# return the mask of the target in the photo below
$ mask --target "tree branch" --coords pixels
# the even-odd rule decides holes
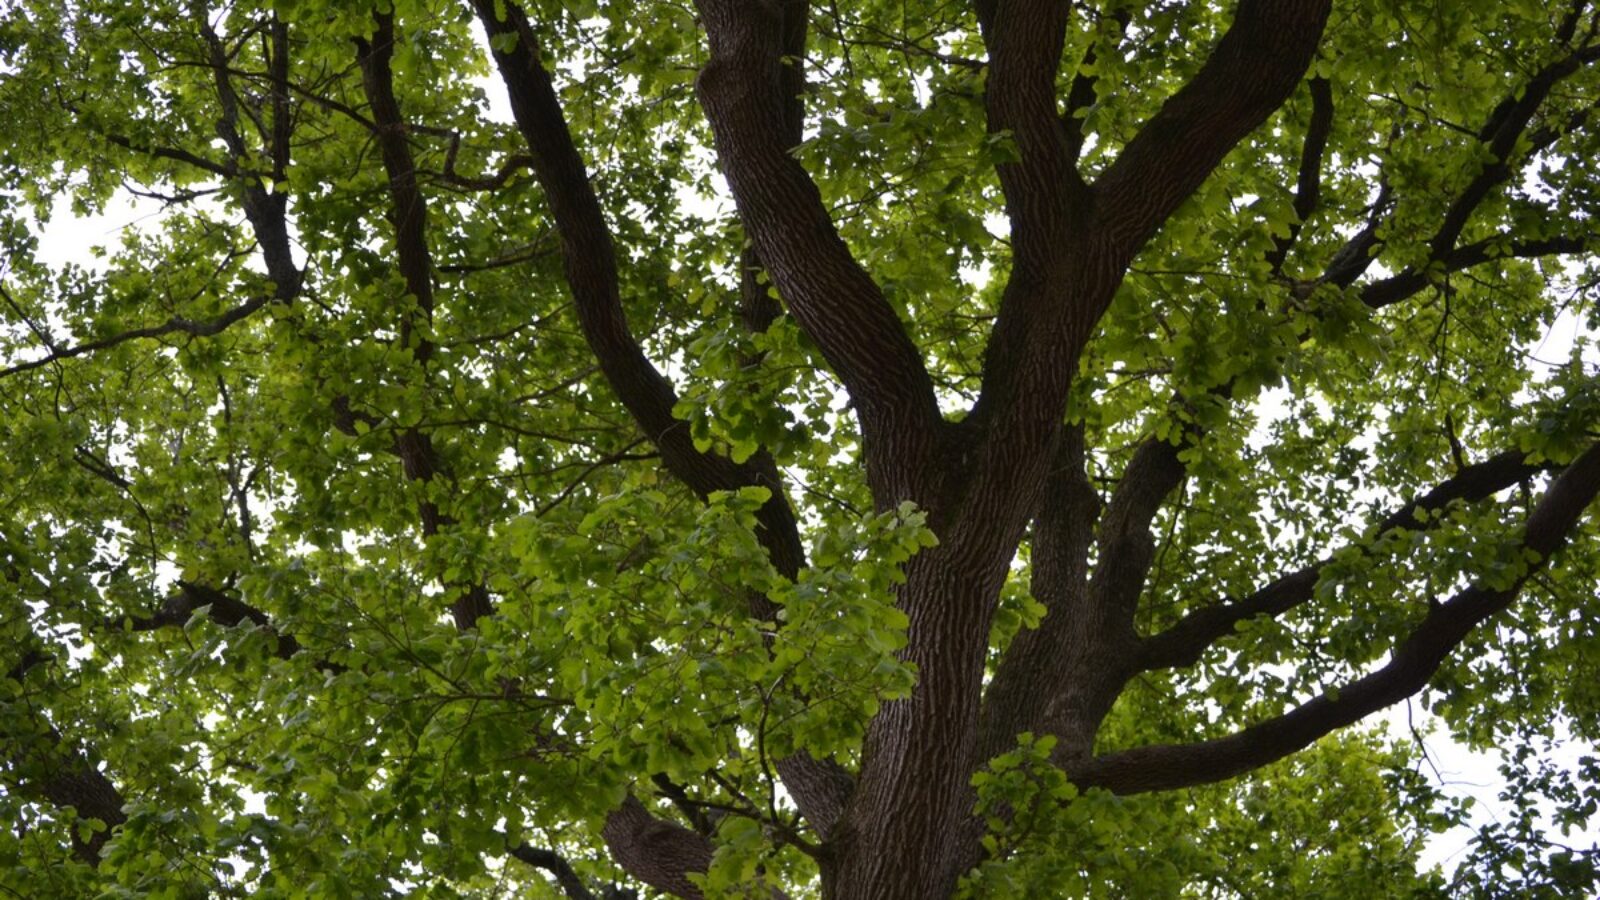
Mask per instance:
[[[274,296],[262,295],[232,308],[213,319],[197,321],[175,316],[161,324],[128,330],[108,337],[68,347],[49,347],[50,352],[43,357],[15,364],[0,371],[0,378],[49,365],[53,363],[110,348],[131,341],[181,333],[193,337],[204,337],[216,335],[265,306],[273,300]]]
[[[1437,260],[1443,267],[1423,273],[1412,268],[1399,274],[1365,284],[1360,290],[1360,299],[1369,307],[1377,309],[1407,300],[1439,281],[1441,275],[1465,270],[1494,260],[1518,258],[1527,259],[1547,256],[1588,252],[1597,244],[1596,238],[1589,236],[1559,237],[1528,241],[1507,241],[1501,238],[1492,238],[1453,249]]]
[[[1155,745],[1114,753],[1066,767],[1069,776],[1080,788],[1099,787],[1121,794],[1175,789],[1225,780],[1290,755],[1332,731],[1358,721],[1421,690],[1452,651],[1480,624],[1511,605],[1531,571],[1523,573],[1510,587],[1496,588],[1480,583],[1464,589],[1442,604],[1432,605],[1423,621],[1393,650],[1390,663],[1334,692],[1330,691],[1282,715],[1225,737],[1186,745]],[[1600,490],[1600,443],[1590,447],[1555,478],[1529,517],[1521,546],[1539,556],[1534,571],[1560,547]]]
[[[89,866],[98,866],[102,849],[117,827],[127,822],[122,811],[125,801],[115,784],[78,749],[67,746],[60,731],[30,710],[22,718],[38,720],[24,723],[17,717],[9,717],[9,724],[37,724],[32,733],[0,731],[0,760],[8,764],[13,785],[6,786],[23,796],[55,806],[73,808],[80,819],[98,819],[107,826],[84,840],[74,827],[70,838],[74,856]],[[3,677],[21,684],[30,670],[52,659],[48,654],[30,649]]]
[[[1075,164],[1081,155],[1086,137],[1083,129],[1085,115],[1098,99],[1098,74],[1091,74],[1085,70],[1094,68],[1097,60],[1096,45],[1090,44],[1069,87],[1062,119],[1066,129],[1067,152],[1069,160]],[[1131,9],[1127,7],[1115,9],[1109,16],[1116,23],[1118,36],[1125,32],[1131,21]]]
[[[987,760],[1014,747],[1017,735],[1023,731],[1054,732],[1065,729],[1071,703],[1054,702],[1053,697],[1082,683],[1067,672],[1086,654],[1085,635],[1099,635],[1093,608],[1088,601],[1088,558],[1100,512],[1099,496],[1084,474],[1085,445],[1082,425],[1069,427],[1053,464],[1033,527],[1033,597],[1048,609],[1038,628],[1019,632],[1003,656],[985,694],[981,718],[978,760]]]
[[[739,466],[724,456],[697,451],[685,423],[672,416],[677,394],[644,353],[630,331],[621,302],[616,259],[611,236],[585,166],[573,141],[550,77],[541,64],[537,40],[523,10],[516,3],[504,3],[504,18],[497,13],[495,0],[474,0],[474,6],[493,47],[493,57],[507,89],[516,123],[532,153],[534,174],[545,192],[562,241],[565,273],[584,334],[608,382],[644,432],[660,450],[665,467],[700,496],[750,485],[767,486],[772,495],[758,512],[758,537],[780,575],[795,579],[805,562],[795,517],[774,464],[764,451]],[[777,767],[803,815],[822,834],[832,825],[849,795],[851,779],[838,764],[801,754],[778,761]],[[776,611],[764,596],[751,595],[752,613],[765,620],[776,619]],[[791,103],[782,115],[798,116]],[[787,30],[790,43],[797,38]]]
[[[280,191],[269,192],[256,175],[247,175],[242,186],[241,205],[261,247],[268,274],[275,284],[274,298],[286,302],[299,294],[303,275],[293,261],[286,217],[288,193]],[[221,112],[216,124],[217,132],[229,154],[231,170],[238,171],[240,161],[248,157],[248,149],[238,128],[239,101],[230,77],[227,50],[211,24],[204,3],[196,3],[193,11],[208,54],[207,63],[212,72]],[[274,142],[281,140],[283,156],[274,158],[274,167],[287,167],[288,134],[277,134],[289,128],[286,114],[282,123],[274,122]],[[287,36],[280,51],[287,52]],[[287,66],[285,55],[278,67]]]
[[[363,88],[374,124],[374,134],[388,179],[398,267],[412,296],[425,317],[430,316],[434,305],[431,258],[426,235],[426,205],[418,187],[417,174],[408,139],[408,129],[395,95],[391,65],[395,38],[393,13],[374,12],[375,32],[371,40],[356,38],[358,60],[362,73]],[[412,346],[413,315],[408,311],[403,317],[400,342],[404,346]],[[430,342],[422,340],[415,343],[414,355],[418,362],[425,363],[433,350]]]
[[[1583,48],[1541,70],[1499,105],[1479,133],[1492,159],[1468,185],[1446,212],[1440,227],[1430,241],[1431,258],[1442,259],[1452,250],[1473,213],[1494,188],[1507,180],[1513,172],[1511,158],[1534,116],[1556,85],[1600,57],[1600,45]],[[1550,130],[1535,137],[1533,150],[1538,150],[1559,137],[1559,131]]]
[[[688,829],[652,815],[637,798],[629,796],[620,807],[609,815],[601,833],[614,860],[630,874],[654,888],[687,900],[700,900],[704,894],[686,877],[686,873],[699,873],[708,870],[712,856],[712,848],[708,839]]]
[[[711,57],[699,78],[698,91],[713,131],[719,159],[756,252],[799,323],[815,341],[850,394],[862,426],[869,478],[879,503],[886,508],[903,499],[926,498],[926,479],[942,420],[921,355],[876,283],[857,263],[835,229],[815,184],[785,145],[786,82],[782,40],[785,17],[776,5],[724,0],[702,0],[697,4],[710,44]]]
[[[1140,641],[1135,671],[1193,666],[1213,643],[1233,632],[1239,623],[1258,617],[1279,615],[1314,598],[1314,589],[1328,560],[1323,560],[1276,579],[1244,598],[1198,609],[1164,631]],[[1418,513],[1439,511],[1458,501],[1478,502],[1554,467],[1543,463],[1530,463],[1522,451],[1508,451],[1464,468],[1427,492],[1401,505],[1368,531],[1373,539],[1398,529],[1428,529],[1438,522],[1435,518],[1419,523]]]
[[[570,900],[599,900],[596,896],[584,883],[564,857],[552,850],[539,848],[523,843],[510,848],[508,852],[512,856],[528,865],[547,871]]]
[[[541,64],[537,40],[523,10],[514,3],[504,4],[504,18],[497,17],[495,0],[474,0],[474,6],[494,49],[493,57],[508,91],[513,116],[532,153],[534,174],[546,194],[561,240],[565,274],[583,332],[609,383],[645,434],[660,449],[667,468],[700,495],[762,483],[753,473],[722,456],[696,451],[686,424],[671,414],[678,398],[670,384],[643,352],[628,325],[621,301],[616,257],[611,235],[581,156],[572,138],[549,74]],[[776,559],[788,558],[798,569],[799,542],[787,504],[776,498],[763,509],[763,528],[775,534],[769,547]]]
[[[1535,115],[1557,85],[1600,57],[1600,44],[1579,49],[1544,68],[1500,101],[1476,134],[1491,158],[1447,208],[1439,228],[1428,240],[1430,263],[1444,263],[1447,271],[1455,271],[1493,258],[1478,254],[1491,242],[1485,241],[1459,248],[1455,245],[1479,206],[1517,171],[1511,156],[1520,150],[1525,157],[1548,148],[1568,130],[1582,126],[1594,107],[1579,110],[1559,125],[1551,124],[1529,131]],[[1382,216],[1387,213],[1392,193],[1385,179],[1367,227],[1344,245],[1320,280],[1343,287],[1353,284],[1369,267],[1382,241],[1376,236]],[[1431,283],[1425,270],[1410,269],[1365,287],[1362,299],[1375,308],[1408,299]],[[1584,4],[1576,4],[1558,29],[1558,35],[1570,37]],[[1534,256],[1566,251],[1554,249],[1539,253],[1531,245],[1523,255]]]
[[[434,306],[432,261],[426,233],[427,206],[420,191],[406,124],[395,94],[391,64],[395,39],[393,12],[373,12],[375,31],[371,40],[355,39],[363,87],[373,122],[373,131],[388,179],[398,267],[423,319],[431,319]],[[426,481],[448,473],[430,435],[413,426],[396,433],[394,449],[409,480]],[[492,614],[493,604],[487,589],[481,582],[453,586],[460,592],[450,608],[458,629],[472,629],[482,617]],[[414,362],[425,368],[435,349],[431,339],[415,336],[417,313],[408,308],[402,312],[399,344],[411,348]],[[419,511],[424,537],[432,537],[455,522],[431,499],[420,500]]]
[[[1233,23],[1196,76],[1165,103],[1130,142],[1096,184],[1103,221],[1120,259],[1130,260],[1175,209],[1205,180],[1230,149],[1268,118],[1287,99],[1312,60],[1331,6],[1330,0],[1240,0]]]
[[[1312,103],[1310,118],[1302,149],[1293,208],[1296,214],[1296,221],[1290,225],[1289,233],[1275,239],[1274,248],[1266,257],[1273,273],[1280,274],[1289,253],[1308,219],[1316,209],[1320,200],[1322,163],[1334,119],[1334,106],[1330,82],[1324,77],[1315,77],[1307,81]]]

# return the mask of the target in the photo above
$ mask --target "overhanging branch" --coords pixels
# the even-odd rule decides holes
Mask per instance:
[[[1118,752],[1074,764],[1067,760],[1068,776],[1081,788],[1098,787],[1120,794],[1176,789],[1224,780],[1288,756],[1333,731],[1356,722],[1421,690],[1448,656],[1478,625],[1510,606],[1532,571],[1524,573],[1510,587],[1499,588],[1480,583],[1463,590],[1444,603],[1431,605],[1426,618],[1393,650],[1390,662],[1368,675],[1305,703],[1287,713],[1222,738],[1183,745],[1155,745]],[[1558,475],[1530,514],[1521,547],[1537,555],[1540,567],[1561,546],[1600,491],[1600,444],[1593,445]]]
[[[1213,643],[1233,632],[1239,623],[1262,616],[1277,616],[1313,599],[1315,588],[1327,559],[1279,577],[1246,597],[1196,610],[1166,630],[1141,641],[1137,661],[1137,671],[1193,666]],[[1552,468],[1546,464],[1528,462],[1524,452],[1508,451],[1462,469],[1456,475],[1392,511],[1370,531],[1374,538],[1400,528],[1423,529],[1438,521],[1418,522],[1418,512],[1440,510],[1457,501],[1472,502],[1479,501]]]
[[[1096,184],[1104,224],[1120,259],[1130,259],[1180,204],[1205,180],[1230,149],[1268,118],[1288,98],[1314,56],[1331,6],[1330,0],[1240,0],[1232,24],[1197,75],[1165,103],[1130,142]]]

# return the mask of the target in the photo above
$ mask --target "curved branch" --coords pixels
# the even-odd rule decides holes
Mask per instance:
[[[1324,560],[1279,577],[1244,598],[1195,610],[1171,627],[1140,642],[1136,671],[1193,666],[1213,643],[1233,632],[1238,624],[1253,618],[1279,615],[1313,599],[1315,587],[1328,560]],[[1527,462],[1527,455],[1519,451],[1509,451],[1464,468],[1454,476],[1394,510],[1369,531],[1374,538],[1400,528],[1426,528],[1438,520],[1418,521],[1419,512],[1440,510],[1457,501],[1476,502],[1552,468],[1549,464]]]
[[[1575,237],[1558,237],[1539,240],[1507,242],[1499,238],[1488,239],[1453,249],[1438,260],[1443,267],[1426,273],[1411,269],[1393,276],[1365,284],[1360,290],[1360,300],[1371,308],[1377,309],[1407,300],[1437,282],[1442,275],[1465,270],[1494,260],[1516,258],[1529,259],[1547,256],[1588,252],[1596,245],[1596,239],[1588,236]]]
[[[152,338],[179,333],[195,337],[215,336],[265,306],[275,298],[263,295],[245,302],[212,319],[197,321],[175,316],[161,324],[128,330],[108,337],[68,347],[51,347],[49,353],[43,357],[12,365],[0,371],[0,378],[49,365],[53,363],[110,348],[134,340]]]
[[[1096,183],[1104,224],[1121,259],[1130,259],[1236,144],[1266,120],[1288,98],[1314,56],[1331,7],[1331,0],[1240,0],[1233,23],[1196,76],[1165,103],[1130,142]]]
[[[689,829],[656,817],[636,798],[630,795],[619,808],[610,814],[602,830],[602,836],[614,860],[627,872],[652,887],[686,900],[700,900],[704,894],[685,876],[707,871],[712,858],[712,848],[708,839]]]
[[[1330,82],[1325,77],[1314,77],[1307,82],[1312,102],[1310,118],[1302,149],[1293,208],[1297,216],[1288,233],[1275,239],[1273,250],[1266,257],[1274,274],[1281,274],[1283,266],[1304,225],[1319,204],[1321,192],[1321,170],[1328,140],[1334,120],[1333,96]]]
[[[1185,745],[1155,745],[1114,753],[1066,767],[1069,776],[1080,788],[1099,787],[1120,794],[1176,789],[1225,780],[1290,755],[1332,731],[1354,723],[1421,690],[1453,650],[1481,623],[1511,606],[1531,570],[1504,589],[1475,583],[1443,603],[1432,605],[1425,619],[1393,650],[1390,663],[1336,691],[1330,691],[1282,715],[1222,738]],[[1552,483],[1530,515],[1521,546],[1537,555],[1541,565],[1561,546],[1600,490],[1600,444],[1595,444],[1569,465]]]
[[[536,38],[524,11],[515,3],[475,0],[473,5],[493,47],[494,61],[507,88],[514,119],[530,149],[535,176],[546,195],[561,241],[565,275],[583,332],[607,380],[647,437],[660,449],[667,468],[700,495],[761,483],[751,472],[724,457],[696,450],[686,424],[671,414],[678,398],[671,385],[644,353],[630,330],[621,301],[616,255],[611,234],[580,153],[574,143],[549,73],[543,68]],[[792,515],[764,507],[764,525],[776,534],[794,533]],[[783,554],[799,554],[797,535]]]
[[[531,151],[535,176],[546,194],[561,239],[565,273],[584,335],[611,386],[645,434],[656,445],[668,470],[701,496],[749,485],[767,486],[772,495],[758,512],[758,537],[780,575],[796,579],[805,559],[796,521],[772,459],[763,451],[740,466],[724,456],[696,450],[686,424],[671,414],[678,397],[670,384],[644,353],[630,331],[621,300],[616,258],[611,236],[584,163],[574,143],[550,76],[540,61],[538,43],[525,13],[516,3],[474,0],[473,4],[493,48],[494,61],[507,88],[514,119]],[[838,818],[849,794],[851,779],[838,764],[800,754],[777,762],[778,769],[802,813],[822,833]],[[763,596],[751,596],[752,611],[762,619],[774,619],[776,611]],[[803,22],[788,29],[785,41],[795,41],[794,28],[803,28]],[[796,116],[793,105],[786,104],[783,115]]]
[[[728,0],[700,0],[697,4],[709,40],[711,56],[698,81],[699,96],[713,130],[718,156],[745,226],[761,260],[798,321],[816,343],[849,392],[861,421],[870,478],[881,505],[923,494],[913,486],[925,478],[942,421],[922,356],[879,287],[855,260],[832,223],[815,182],[785,146],[786,78],[782,44],[784,21],[779,5]]]
[[[1488,260],[1489,256],[1474,256],[1488,241],[1457,248],[1456,243],[1481,204],[1517,171],[1511,156],[1520,152],[1525,159],[1551,146],[1568,131],[1581,127],[1595,110],[1593,105],[1579,110],[1562,121],[1529,130],[1540,108],[1557,85],[1600,58],[1600,44],[1578,49],[1536,73],[1526,83],[1520,84],[1496,105],[1476,134],[1490,155],[1490,162],[1477,172],[1447,208],[1439,228],[1428,240],[1430,263],[1443,263],[1450,272]],[[1320,280],[1344,287],[1353,284],[1369,267],[1383,241],[1376,235],[1382,218],[1391,209],[1392,192],[1386,179],[1380,182],[1379,199],[1365,228],[1342,247]],[[1412,268],[1364,288],[1363,300],[1375,308],[1409,298],[1431,283],[1425,271]],[[1569,40],[1584,4],[1577,4],[1558,30],[1558,38]],[[1527,252],[1530,256],[1565,251],[1553,250],[1543,253]]]
[[[566,859],[555,851],[536,847],[523,843],[510,848],[508,852],[513,857],[528,865],[547,871],[570,900],[597,900],[596,896],[583,882]]]

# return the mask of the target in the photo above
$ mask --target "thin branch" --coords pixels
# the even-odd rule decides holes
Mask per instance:
[[[596,895],[589,889],[564,857],[552,850],[534,847],[523,842],[508,849],[510,855],[528,865],[547,871],[570,900],[597,900]]]
[[[1197,75],[1166,102],[1129,143],[1097,182],[1106,229],[1116,243],[1119,257],[1130,259],[1176,208],[1203,182],[1231,148],[1268,118],[1288,98],[1313,58],[1331,7],[1329,0],[1240,0],[1232,24]]]
[[[270,303],[273,298],[265,295],[254,298],[227,311],[213,319],[197,321],[175,316],[159,325],[133,329],[104,338],[68,347],[54,348],[44,357],[12,365],[0,371],[0,378],[42,367],[61,360],[77,357],[119,345],[133,340],[162,337],[166,335],[180,333],[194,337],[203,337],[216,335]]]
[[[1296,214],[1296,221],[1291,224],[1289,233],[1275,239],[1274,247],[1267,257],[1272,273],[1280,275],[1288,255],[1305,224],[1319,204],[1321,189],[1321,170],[1328,140],[1334,120],[1334,109],[1331,85],[1327,78],[1315,77],[1307,81],[1312,103],[1310,118],[1303,144],[1293,208]]]

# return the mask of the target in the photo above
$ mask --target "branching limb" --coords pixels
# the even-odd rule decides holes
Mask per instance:
[[[511,847],[508,852],[511,856],[528,865],[548,872],[569,900],[622,900],[626,897],[638,897],[634,892],[612,887],[597,894],[587,886],[565,857],[553,850],[535,847],[525,843]]]
[[[426,233],[427,206],[420,190],[406,126],[395,92],[391,61],[396,47],[393,12],[374,12],[375,31],[371,39],[355,40],[363,87],[388,182],[398,267],[422,319],[431,319],[434,303],[432,261]],[[423,481],[448,473],[430,435],[413,426],[396,434],[394,449],[409,480]],[[480,583],[453,585],[459,592],[450,609],[459,629],[473,628],[481,618],[492,613],[493,605],[487,588]],[[400,344],[411,347],[417,365],[425,367],[435,347],[426,337],[415,337],[417,313],[407,308],[401,315]],[[454,522],[434,501],[425,499],[418,506],[424,537],[432,537]]]
[[[1047,485],[1033,528],[1033,595],[1048,611],[1038,628],[1021,631],[1003,656],[985,695],[978,758],[985,761],[1015,746],[1016,735],[1024,731],[1047,732],[1044,720],[1059,719],[1063,706],[1044,701],[1068,682],[1067,670],[1084,651],[1083,640],[1100,629],[1088,625],[1088,561],[1101,501],[1085,474],[1085,443],[1082,425],[1069,427],[1053,462]]]
[[[1482,252],[1488,241],[1457,247],[1458,240],[1481,205],[1519,171],[1518,162],[1550,147],[1564,134],[1587,123],[1595,107],[1585,107],[1559,121],[1531,127],[1545,101],[1559,84],[1600,59],[1600,43],[1581,47],[1535,73],[1496,105],[1476,134],[1491,159],[1471,179],[1445,210],[1440,226],[1428,240],[1429,264],[1443,263],[1448,271],[1457,271],[1493,258]],[[1380,246],[1379,226],[1392,207],[1392,190],[1385,179],[1366,228],[1347,242],[1321,277],[1322,281],[1343,287],[1354,284],[1370,266]],[[1409,298],[1430,284],[1425,265],[1373,283],[1364,290],[1363,299],[1375,308]],[[1585,4],[1575,5],[1558,29],[1563,44],[1570,39]],[[1530,246],[1520,255],[1533,256],[1572,251],[1552,249],[1541,252]]]
[[[1431,604],[1427,616],[1393,651],[1389,663],[1363,677],[1305,703],[1287,713],[1223,738],[1184,745],[1161,745],[1142,747],[1067,765],[1068,776],[1081,788],[1098,787],[1122,794],[1175,789],[1228,779],[1292,754],[1330,732],[1360,720],[1421,690],[1452,651],[1479,625],[1512,604],[1532,570],[1504,589],[1475,583],[1441,604]],[[1556,477],[1529,517],[1521,547],[1538,557],[1534,571],[1559,549],[1600,490],[1600,444],[1596,444],[1580,456]]]
[[[1296,220],[1290,227],[1289,233],[1275,239],[1274,248],[1266,257],[1274,275],[1280,274],[1288,255],[1305,224],[1319,204],[1321,189],[1321,170],[1334,119],[1334,108],[1331,84],[1325,77],[1314,77],[1307,82],[1312,103],[1310,117],[1300,159],[1294,204]]]
[[[1141,641],[1135,669],[1141,671],[1192,666],[1213,643],[1233,632],[1239,623],[1261,616],[1277,616],[1313,599],[1315,588],[1327,559],[1279,577],[1246,597],[1197,610],[1166,630]],[[1521,451],[1509,451],[1461,469],[1456,475],[1392,511],[1370,531],[1374,538],[1401,528],[1422,529],[1437,521],[1419,522],[1418,513],[1438,511],[1457,501],[1477,502],[1551,469],[1549,465],[1529,462]]]
[[[669,470],[701,495],[757,483],[751,472],[724,457],[695,450],[687,425],[671,414],[678,398],[670,384],[643,352],[628,325],[621,302],[616,255],[610,232],[584,163],[571,136],[553,84],[540,59],[537,39],[523,10],[514,3],[501,5],[489,0],[473,0],[481,23],[495,48],[493,57],[508,91],[513,116],[532,153],[534,174],[545,192],[561,239],[565,275],[584,334],[608,381],[647,437],[658,447]],[[800,546],[786,502],[762,508],[769,551],[779,546],[797,568]]]
[[[1115,245],[1113,252],[1121,260],[1129,260],[1181,203],[1201,184],[1231,148],[1257,127],[1286,100],[1312,60],[1331,6],[1330,0],[1240,0],[1233,23],[1198,74],[1164,104],[1144,126],[1096,183],[1104,224]]]
[[[574,143],[550,77],[540,61],[538,42],[525,13],[517,4],[475,0],[473,4],[493,47],[494,61],[506,85],[514,118],[531,152],[535,177],[545,192],[560,236],[566,277],[585,337],[610,385],[648,438],[658,447],[668,470],[701,496],[749,485],[766,486],[773,494],[758,512],[759,538],[778,572],[793,579],[804,564],[804,552],[794,517],[775,467],[763,452],[740,466],[723,456],[697,451],[685,423],[672,416],[677,397],[669,382],[644,354],[629,328],[621,301],[616,256],[610,233],[584,163]],[[834,762],[797,755],[777,762],[778,769],[802,813],[822,833],[836,820],[849,794],[850,777]],[[631,822],[647,810],[617,810],[619,833],[631,833]],[[752,611],[763,619],[776,617],[765,597],[751,597]],[[793,116],[793,104],[786,104],[784,115]],[[772,136],[782,142],[782,129]]]
[[[1360,298],[1369,307],[1377,309],[1407,300],[1437,282],[1441,275],[1465,270],[1498,259],[1530,259],[1548,256],[1589,252],[1597,243],[1597,239],[1587,235],[1524,241],[1507,241],[1500,239],[1489,239],[1454,248],[1437,261],[1443,266],[1427,274],[1413,269],[1366,284],[1360,289]]]
[[[516,172],[531,167],[533,158],[525,154],[516,154],[506,158],[494,175],[482,177],[472,177],[459,174],[455,167],[461,141],[461,135],[452,131],[445,159],[440,173],[435,177],[446,185],[467,190],[492,191],[503,187]]]
[[[701,74],[697,88],[715,137],[717,152],[746,229],[761,260],[796,319],[817,344],[849,392],[860,419],[868,457],[869,478],[882,505],[926,494],[926,485],[909,483],[932,474],[931,460],[942,421],[922,356],[878,286],[856,261],[833,225],[814,181],[786,147],[784,123],[788,104],[783,46],[785,22],[797,14],[778,4],[745,3],[734,0],[704,0],[696,4],[710,42],[711,58]]]
[[[244,176],[241,205],[261,247],[268,274],[275,284],[274,298],[286,302],[298,295],[304,275],[293,261],[286,216],[288,193],[268,190],[258,175]],[[202,2],[193,4],[193,14],[206,48],[221,111],[216,124],[217,132],[229,154],[231,168],[236,171],[250,152],[238,127],[240,103],[230,75],[228,51],[208,19],[209,12]],[[288,134],[281,134],[291,126],[285,109],[280,120],[274,120],[274,150],[281,149],[281,154],[274,157],[274,170],[288,167]],[[286,30],[278,53],[286,55],[288,42]],[[279,70],[287,66],[287,55],[274,64]],[[282,148],[275,145],[281,138]]]
[[[0,379],[22,372],[43,367],[59,361],[89,354],[135,340],[161,337],[172,334],[182,334],[194,337],[204,337],[216,335],[265,306],[275,298],[264,294],[240,304],[212,319],[197,321],[175,316],[161,324],[128,330],[108,337],[67,347],[51,346],[46,356],[12,365],[0,371]]]
[[[223,627],[235,627],[247,621],[273,635],[276,641],[275,655],[282,659],[289,659],[301,650],[301,646],[295,636],[280,632],[265,612],[245,601],[215,587],[179,579],[177,583],[178,590],[164,601],[159,610],[148,616],[133,617],[127,620],[132,631],[139,632],[182,626],[202,607],[210,619]],[[120,628],[123,620],[118,619],[107,623],[108,628]],[[329,663],[322,663],[323,669],[336,668]]]

